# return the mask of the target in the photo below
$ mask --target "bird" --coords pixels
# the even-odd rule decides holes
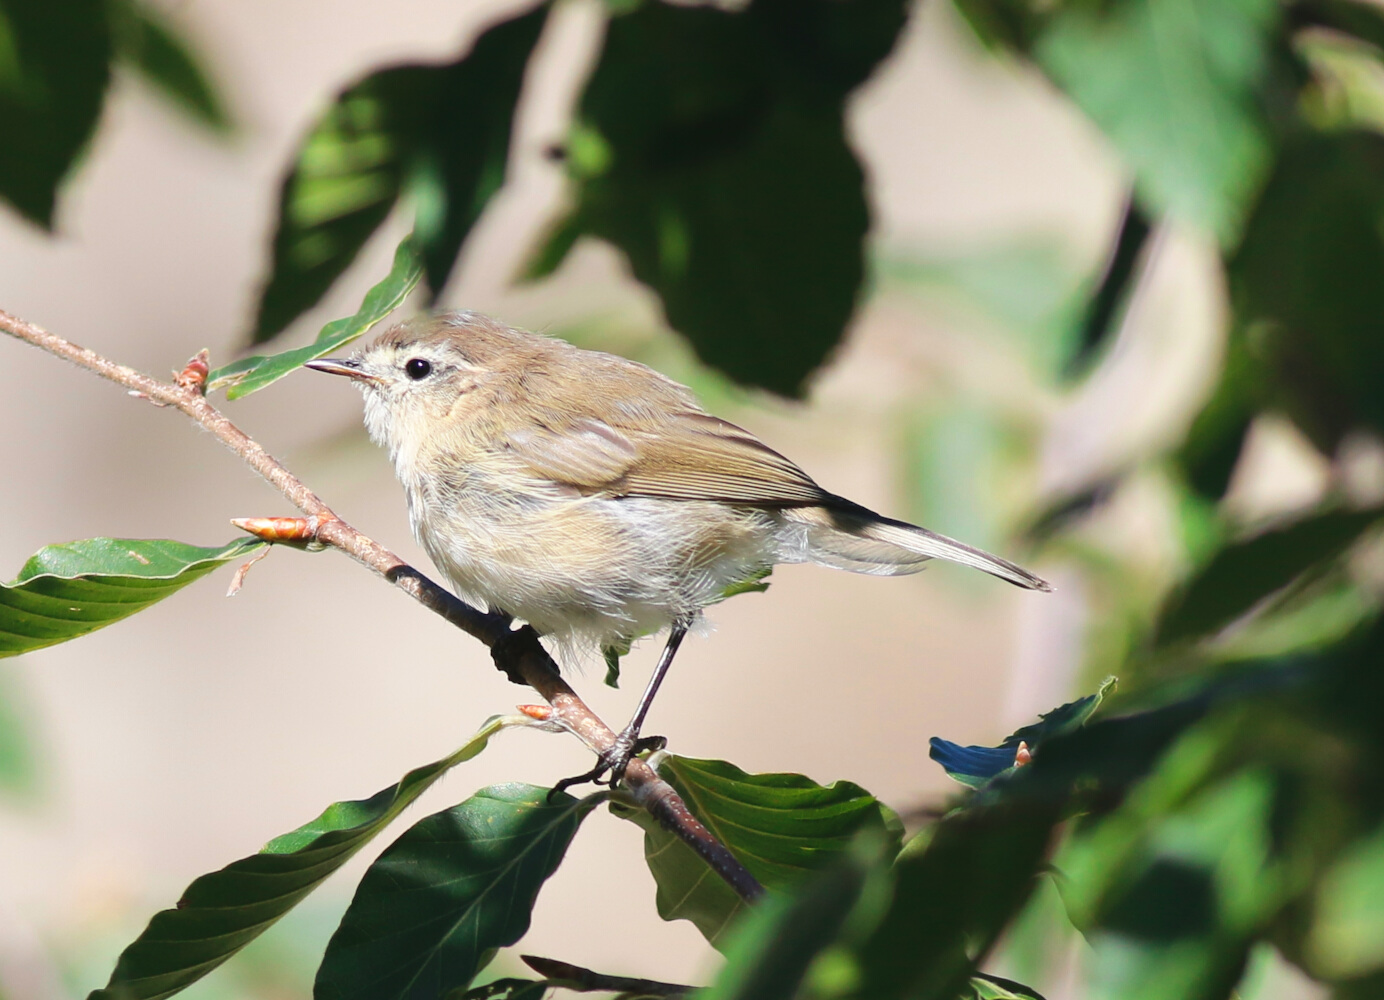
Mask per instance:
[[[371,439],[387,450],[406,495],[412,531],[439,571],[465,599],[521,620],[563,648],[627,649],[632,642],[668,630],[666,644],[632,717],[591,772],[560,782],[621,781],[631,756],[659,743],[639,737],[650,706],[684,638],[708,607],[738,585],[760,578],[778,563],[809,563],[861,573],[890,576],[918,572],[929,560],[942,559],[984,571],[1021,588],[1048,592],[1050,584],[1013,562],[907,522],[883,516],[819,486],[805,471],[747,430],[705,411],[691,390],[641,363],[515,328],[473,310],[422,314],[396,325],[347,358],[316,358],[306,367],[351,379],[364,393],[364,421]]]

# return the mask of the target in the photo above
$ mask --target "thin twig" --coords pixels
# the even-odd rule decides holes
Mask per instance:
[[[313,540],[344,552],[491,649],[498,665],[507,675],[534,688],[554,709],[549,720],[578,737],[592,752],[601,753],[615,745],[616,733],[591,711],[567,683],[531,628],[513,630],[508,616],[482,612],[456,597],[374,540],[345,523],[322,500],[205,398],[197,379],[182,379],[183,384],[162,382],[70,342],[35,325],[0,311],[0,330],[95,373],[160,406],[176,408],[210,432],[279,491],[306,516],[306,524]],[[640,758],[631,761],[624,778],[625,787],[661,824],[685,841],[744,899],[751,902],[764,893],[756,879],[692,815],[675,791]]]

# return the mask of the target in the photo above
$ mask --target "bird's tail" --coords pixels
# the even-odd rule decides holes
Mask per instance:
[[[1010,561],[920,527],[880,516],[847,500],[841,507],[812,506],[782,510],[784,519],[796,528],[795,535],[805,534],[806,550],[800,553],[802,560],[855,572],[879,575],[899,575],[918,572],[928,560],[936,558],[975,568],[1027,589],[1046,591],[1053,589],[1047,582]]]

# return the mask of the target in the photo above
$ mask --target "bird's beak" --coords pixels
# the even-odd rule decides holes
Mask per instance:
[[[362,381],[379,381],[377,376],[364,371],[360,366],[360,362],[352,358],[342,359],[323,358],[305,362],[304,367],[331,374],[345,376]]]

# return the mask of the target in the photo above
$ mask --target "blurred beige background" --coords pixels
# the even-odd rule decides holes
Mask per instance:
[[[275,551],[227,601],[228,570],[142,615],[85,639],[0,664],[17,678],[41,757],[42,789],[32,802],[0,803],[0,994],[39,999],[81,995],[102,983],[121,947],[195,876],[246,854],[338,799],[363,797],[458,746],[486,717],[533,698],[497,675],[483,649],[337,555]],[[0,221],[0,307],[156,375],[176,368],[202,345],[221,361],[238,350],[262,276],[278,179],[301,134],[336,89],[382,61],[446,56],[512,3],[408,0],[398,4],[187,0],[168,9],[203,50],[243,129],[229,144],[203,136],[131,79],[118,80],[100,134],[62,204],[60,236],[48,239],[7,213]],[[796,566],[777,571],[770,590],[714,609],[715,634],[687,644],[648,725],[680,753],[726,758],[751,771],[799,770],[822,782],[851,778],[901,810],[939,801],[950,788],[927,754],[928,736],[987,743],[1073,694],[1087,616],[1082,580],[1052,561],[1033,567],[1058,582],[1057,595],[1031,595],[944,565],[915,578],[883,580]],[[1166,239],[1120,343],[1096,377],[1070,398],[1043,387],[1009,342],[980,335],[922,298],[882,290],[866,304],[839,355],[803,405],[744,400],[723,411],[796,459],[828,488],[886,512],[905,513],[897,456],[897,413],[928,399],[972,398],[1022,414],[1037,436],[1036,457],[1003,490],[1015,512],[1153,445],[1170,412],[1190,412],[1217,352],[1218,291],[1195,244]],[[1122,182],[1098,135],[1037,77],[984,55],[946,3],[920,7],[896,53],[859,95],[850,122],[871,181],[879,249],[949,254],[1037,236],[1052,240],[1072,274],[1097,269],[1120,206]],[[8,577],[42,544],[96,535],[166,537],[216,545],[234,536],[228,517],[291,512],[283,500],[185,421],[15,342],[0,343],[0,573]],[[515,182],[484,220],[446,300],[546,331],[583,323],[652,337],[658,313],[609,251],[588,246],[550,284],[514,290],[507,277],[563,192],[560,173],[540,152],[559,137],[576,78],[595,38],[591,4],[563,6],[533,78],[516,145]],[[636,828],[596,813],[541,898],[524,950],[623,974],[703,981],[716,961],[690,924],[659,922]],[[360,398],[339,382],[305,373],[226,410],[353,523],[424,567],[387,462],[358,433]],[[285,975],[222,971],[197,996],[306,995],[293,984],[384,837],[270,938],[263,962]],[[500,779],[546,783],[590,764],[574,740],[526,732],[507,734],[433,790],[396,829]],[[348,313],[388,261],[397,225],[290,336],[306,340],[323,321]],[[608,691],[594,665],[576,681],[599,713],[623,722],[656,651],[650,643],[626,664],[627,690]],[[1155,568],[1164,554],[1136,496],[1108,534]]]

